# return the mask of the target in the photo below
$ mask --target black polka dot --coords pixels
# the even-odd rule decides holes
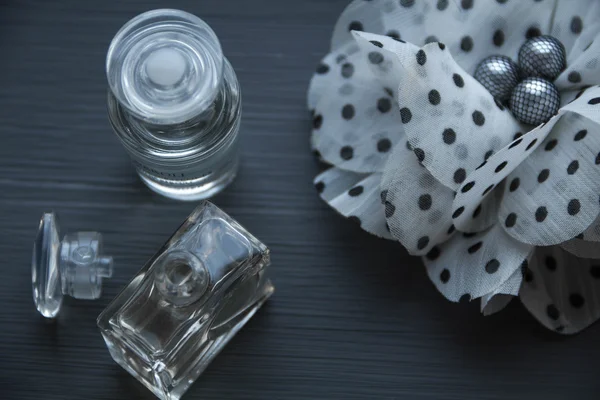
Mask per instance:
[[[401,40],[401,36],[399,32],[395,30],[391,30],[387,32],[386,36],[387,36],[397,41],[401,42],[405,43],[403,42],[405,41]]]
[[[444,269],[440,274],[440,281],[443,283],[447,283],[450,279],[450,272],[448,269]]]
[[[568,77],[568,81],[572,83],[577,83],[581,82],[581,78],[582,80],[580,73],[576,71],[573,71],[569,73]]]
[[[316,115],[313,119],[313,128],[315,129],[319,129],[322,125],[323,119],[322,115]]]
[[[376,65],[382,63],[384,59],[383,55],[379,52],[375,51],[368,53],[368,58],[371,63]]]
[[[401,7],[402,6],[408,8],[413,6],[415,2],[415,0],[400,0]]]
[[[443,139],[444,143],[448,144],[452,144],[455,142],[456,138],[456,134],[454,130],[450,128],[448,128],[444,130],[443,135]]]
[[[600,104],[600,97],[595,97],[597,98],[594,98],[588,101],[588,104],[591,105],[596,105]]]
[[[454,225],[451,225],[447,231],[447,234],[450,235],[455,232],[456,229]]]
[[[553,256],[549,255],[550,256],[546,256],[544,260],[544,263],[547,269],[548,270],[552,272],[556,271],[557,267],[557,262],[555,258]]]
[[[362,23],[358,21],[353,21],[349,24],[348,29],[349,31],[353,31],[351,30],[358,31],[363,31],[364,28],[363,27]]]
[[[524,135],[523,134],[522,132],[518,132],[513,136],[513,140],[515,140],[520,138]]]
[[[516,191],[519,187],[520,183],[520,179],[518,178],[514,178],[511,182],[509,186],[510,193]]]
[[[342,77],[347,78],[349,78],[353,76],[354,72],[354,68],[353,64],[349,63],[344,63],[341,68],[341,73]]]
[[[548,179],[550,171],[548,170],[550,169],[543,169],[539,174],[537,179],[539,183],[543,183],[544,182]]]
[[[560,315],[559,311],[555,305],[551,304],[547,306],[546,311],[547,316],[552,320],[555,321],[559,319]]]
[[[503,45],[504,44],[505,36],[503,31],[501,30],[496,30],[493,36],[493,42],[495,46],[499,47]]]
[[[495,172],[495,173],[499,173],[500,172],[506,167],[508,163],[507,161],[504,161],[496,167]]]
[[[319,64],[316,70],[317,73],[320,74],[326,74],[330,69],[328,65],[323,63],[322,63],[320,64]]]
[[[483,126],[485,122],[485,118],[482,112],[478,111],[474,111],[472,115],[473,121],[477,126]]]
[[[476,236],[478,234],[476,233],[471,233],[465,232],[464,234],[463,232],[463,237],[466,238],[471,238]]]
[[[422,250],[428,246],[430,238],[426,236],[422,236],[424,237],[419,238],[417,244],[417,248],[418,250]]]
[[[395,212],[396,208],[393,204],[388,201],[386,201],[385,204],[385,212],[386,218],[389,218],[393,216]]]
[[[495,185],[491,184],[493,185],[488,186],[484,191],[482,194],[482,196],[485,196],[494,189]]]
[[[384,88],[384,90],[388,96],[393,97],[394,97],[394,93],[393,93],[392,89],[388,88]]]
[[[436,261],[434,260],[438,259],[441,254],[441,250],[439,247],[435,246],[426,254],[426,258],[431,261]]]
[[[590,272],[591,276],[595,279],[600,279],[600,265],[590,266]]]
[[[438,42],[438,46],[442,51],[445,50],[446,46],[444,43],[440,42],[439,41],[435,36],[433,38],[437,40],[433,40]]]
[[[534,277],[533,273],[529,267],[529,264],[527,259],[526,259],[522,262],[521,266],[521,270],[523,277],[524,281],[529,283],[533,281]]]
[[[542,206],[539,206],[535,213],[535,217],[537,222],[543,222],[546,218],[548,213],[546,207]]]
[[[475,185],[475,182],[471,181],[463,186],[461,190],[462,193],[466,193],[472,189]]]
[[[461,75],[455,73],[454,75],[453,73],[453,80],[456,86],[460,88],[464,87],[464,81]]]
[[[545,147],[545,151],[552,151],[556,146],[558,142],[556,139],[553,139],[547,142]]]
[[[532,26],[527,30],[526,35],[525,35],[527,39],[531,39],[535,37],[541,36],[542,34],[541,30],[537,27],[536,26]]]
[[[570,28],[572,33],[576,34],[580,34],[582,31],[583,27],[583,23],[582,19],[578,16],[576,16],[572,18]]]
[[[419,161],[419,162],[423,162],[425,158],[425,154],[423,150],[420,148],[415,148],[413,151]]]
[[[514,213],[510,213],[507,217],[505,221],[505,226],[508,228],[513,228],[516,223],[517,219],[517,215]]]
[[[380,139],[377,143],[377,148],[378,152],[384,153],[388,152],[391,148],[392,144],[390,140],[386,138],[382,138],[384,139]]]
[[[420,65],[424,65],[426,63],[427,59],[426,53],[423,50],[419,50],[416,55],[416,59],[418,64]]]
[[[579,163],[576,159],[569,164],[569,165],[567,169],[567,173],[570,175],[572,175],[576,173],[579,168]]]
[[[340,153],[340,157],[344,160],[349,160],[353,158],[353,148],[350,146],[345,146],[341,148]]]
[[[439,105],[441,101],[441,97],[439,92],[436,90],[431,90],[428,95],[429,101],[432,105]]]
[[[600,153],[598,153],[597,157],[596,155],[595,163],[596,165],[600,165]]]
[[[585,303],[585,300],[581,294],[577,293],[571,293],[569,297],[569,301],[572,307],[578,309],[583,307]]]
[[[390,111],[392,107],[392,104],[389,98],[380,98],[377,103],[377,109],[382,113],[386,113]]]
[[[469,247],[467,250],[469,254],[473,254],[475,253],[482,247],[483,243],[484,242],[480,242],[482,241],[478,242]]]
[[[464,212],[465,208],[461,206],[457,209],[456,209],[452,215],[452,218],[455,219],[457,218]]]
[[[430,194],[424,194],[419,197],[418,204],[420,209],[425,211],[430,209],[432,205],[432,198]]]
[[[324,182],[320,181],[315,184],[315,187],[318,193],[322,193],[324,191],[325,187],[325,186]]]
[[[370,43],[377,47],[382,48],[383,48],[383,44],[382,43],[378,41],[373,40],[371,41],[370,42]]]
[[[511,149],[517,146],[521,143],[522,143],[522,138],[520,138],[511,143],[511,146],[510,144],[509,149]]]
[[[577,199],[571,199],[569,203],[567,209],[568,213],[572,216],[576,215],[579,213],[581,206],[580,201]]]
[[[472,215],[475,220],[480,214],[482,210],[482,205],[479,205],[475,210]]]
[[[454,179],[455,183],[460,184],[466,179],[466,170],[462,168],[460,168],[456,170],[454,174]]]
[[[360,185],[352,188],[348,191],[348,195],[352,197],[356,197],[360,195],[364,192],[364,187]]]
[[[402,123],[406,124],[410,122],[412,118],[412,114],[410,110],[407,108],[405,107],[400,110],[401,118]]]
[[[381,203],[383,204],[385,203],[387,199],[388,191],[389,190],[385,189],[380,193]]]
[[[361,219],[359,217],[355,216],[350,216],[349,215],[348,220],[359,225],[359,227],[362,223]]]
[[[465,9],[471,9],[473,6],[474,0],[462,0],[461,3],[462,8]]]
[[[439,41],[437,37],[432,35],[427,37],[426,37],[424,41],[424,44],[427,44],[437,42]]]
[[[441,11],[445,10],[448,6],[449,2],[449,0],[438,0],[437,3],[437,9]]]
[[[574,137],[574,141],[579,141],[585,138],[588,132],[587,130],[580,130],[579,133],[578,131]]]
[[[535,140],[532,140],[529,144],[526,149],[528,151],[537,143],[537,139],[533,139]]]
[[[460,47],[461,47],[462,50],[466,52],[470,52],[473,48],[473,40],[470,36],[466,36],[462,38]]]
[[[346,120],[350,120],[354,117],[355,113],[355,109],[353,105],[349,104],[346,104],[342,109],[342,117]]]
[[[487,273],[492,274],[498,271],[498,270],[500,266],[500,262],[496,259],[492,259],[486,264],[485,269]]]
[[[467,294],[462,295],[459,300],[459,303],[464,304],[469,303],[471,300],[471,295],[467,293]]]

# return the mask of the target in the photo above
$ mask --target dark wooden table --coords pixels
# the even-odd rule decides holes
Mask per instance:
[[[486,318],[479,315],[477,304],[457,305],[445,301],[428,280],[418,259],[410,258],[399,245],[371,237],[338,216],[318,199],[310,181],[319,169],[308,148],[310,121],[305,106],[305,93],[313,68],[327,49],[332,27],[347,0],[326,0],[66,1],[0,0],[0,273],[0,400],[41,399],[153,399],[151,394],[111,360],[96,325],[97,316],[195,206],[167,200],[154,195],[140,183],[106,119],[104,59],[109,41],[122,24],[141,11],[163,7],[180,8],[201,16],[215,29],[244,89],[244,112],[242,128],[243,166],[237,181],[214,201],[270,246],[273,254],[272,276],[278,290],[267,305],[243,329],[188,392],[186,399],[479,399],[597,399],[600,394],[600,326],[594,326],[576,337],[564,338],[545,330],[515,301],[501,314]],[[96,230],[105,233],[106,249],[116,261],[114,279],[106,282],[104,295],[98,302],[68,301],[56,322],[45,321],[33,308],[30,281],[31,249],[39,218],[44,210],[54,210],[60,214],[63,231]]]

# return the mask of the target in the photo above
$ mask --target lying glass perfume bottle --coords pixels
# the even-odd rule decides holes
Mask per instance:
[[[99,316],[98,325],[114,360],[151,390],[159,399],[178,400],[224,346],[253,315],[275,289],[265,274],[270,261],[268,248],[225,213],[209,202],[203,202],[184,222],[158,253],[154,255],[128,285]]]
[[[42,315],[48,318],[53,318],[59,313],[64,295],[68,295],[78,299],[98,299],[101,295],[103,278],[110,278],[112,274],[113,261],[112,257],[102,254],[103,243],[101,234],[97,232],[78,232],[65,235],[64,239],[60,242],[58,221],[55,213],[44,213],[41,219],[33,249],[32,266],[32,285],[34,302],[37,309]]]
[[[238,133],[241,116],[241,97],[239,84],[235,72],[222,51],[218,38],[212,29],[198,17],[180,10],[161,9],[144,12],[126,23],[115,36],[110,45],[106,60],[106,69],[109,86],[108,99],[108,116],[114,131],[129,154],[140,177],[150,189],[164,196],[180,200],[196,200],[210,197],[226,187],[235,177],[238,166]]]

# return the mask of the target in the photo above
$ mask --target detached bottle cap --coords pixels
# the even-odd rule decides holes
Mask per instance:
[[[68,295],[78,299],[96,299],[101,296],[102,278],[110,278],[112,274],[113,258],[102,254],[102,237],[100,233],[94,232],[79,232],[65,235],[64,239],[60,242],[59,235],[59,227],[55,213],[44,213],[41,219],[37,235],[34,243],[32,263],[32,283],[34,302],[38,311],[47,318],[53,318],[59,313],[62,303],[63,295]]]

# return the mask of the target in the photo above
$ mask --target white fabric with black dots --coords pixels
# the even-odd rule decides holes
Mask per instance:
[[[361,228],[374,235],[387,239],[392,239],[383,213],[384,207],[378,196],[380,192],[379,185],[381,178],[381,174],[359,174],[333,167],[315,177],[314,184],[321,197],[343,216],[356,222]]]
[[[556,252],[565,263],[586,264],[600,255],[595,246],[600,239],[600,89],[596,86],[600,81],[600,2],[596,0],[548,0],[532,1],[498,0],[355,0],[345,9],[334,28],[330,52],[319,64],[309,86],[308,106],[313,118],[311,145],[321,160],[333,166],[314,180],[322,199],[343,215],[359,223],[364,231],[401,242],[411,254],[423,256],[430,277],[440,292],[453,301],[481,298],[481,312],[487,315],[501,310],[519,291],[528,309],[547,327],[566,333],[576,332],[600,316],[598,301],[585,301],[586,314],[573,313],[555,298],[566,290],[593,293],[590,276],[600,280],[600,270],[558,281],[551,274],[536,282],[537,289],[527,286],[540,263],[531,253]],[[507,55],[516,61],[519,48],[527,39],[544,34],[554,35],[565,45],[568,65],[555,82],[561,94],[561,110],[546,123],[536,127],[522,125],[471,76],[479,62],[491,55]],[[556,319],[547,320],[548,300],[561,310]]]
[[[402,146],[398,146],[390,158],[381,182],[381,199],[385,207],[385,214],[392,236],[401,242],[410,254],[417,255],[427,254],[434,246],[447,240],[454,232],[454,227],[451,220],[451,211],[447,206],[452,200],[454,193],[435,179],[426,168],[421,165],[415,155],[409,150]]]
[[[518,268],[528,259],[534,247],[517,241],[510,237],[498,224],[487,231],[473,235],[467,234],[456,234],[448,241],[438,246],[438,251],[434,252],[435,257],[427,256],[423,258],[430,278],[442,294],[448,299],[455,302],[462,300],[473,300],[493,293],[504,285]]]
[[[575,334],[600,318],[600,263],[596,260],[585,259],[577,257],[557,246],[550,247],[537,247],[534,256],[527,267],[523,269],[523,282],[520,293],[521,300],[527,309],[547,328],[563,334]]]

